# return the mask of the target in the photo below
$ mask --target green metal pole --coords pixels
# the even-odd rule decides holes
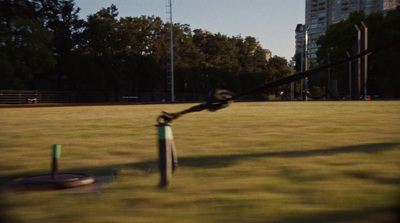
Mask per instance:
[[[52,148],[52,169],[51,173],[52,177],[53,180],[57,179],[58,169],[58,161],[60,157],[61,153],[61,145],[57,144],[54,144]]]
[[[169,183],[173,173],[176,168],[178,163],[176,150],[173,138],[172,130],[170,125],[166,124],[157,124],[158,137],[159,165],[160,177],[160,181],[158,185],[161,188],[166,187]]]

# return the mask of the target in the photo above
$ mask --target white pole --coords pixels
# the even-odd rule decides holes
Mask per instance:
[[[368,100],[367,93],[367,73],[368,61],[367,59],[368,55],[365,55],[364,58],[364,100]],[[365,52],[368,48],[368,27],[364,24],[366,23],[362,22],[361,23],[364,28],[364,50]]]
[[[308,55],[308,28],[305,32],[305,71],[309,70],[308,69],[308,59],[307,61]],[[305,101],[309,100],[308,99],[307,97],[308,87],[308,79],[306,76],[305,81]]]
[[[304,66],[303,62],[304,58],[304,51],[302,48],[301,53],[301,72],[305,71],[304,70]],[[304,79],[301,79],[301,85],[300,83],[301,91],[300,89],[301,93],[301,99],[300,99],[302,102],[303,98],[303,94],[304,88],[303,90],[304,83]]]
[[[331,98],[331,81],[330,83],[331,79],[330,77],[331,75],[331,68],[328,68],[328,85],[327,83],[328,87],[328,91],[327,98],[329,101]],[[330,52],[328,52],[328,64],[330,64]]]
[[[291,101],[294,101],[294,82],[291,82]],[[291,67],[291,75],[294,75],[294,63],[292,60]]]
[[[171,102],[173,102],[175,101],[174,88],[174,64],[173,47],[173,28],[172,11],[172,0],[169,0],[170,14],[170,63],[171,81]]]
[[[352,88],[351,73],[351,67],[352,69],[351,64],[352,61],[349,61],[349,100],[353,99],[352,98]],[[350,54],[348,51],[346,52],[348,57],[350,58]]]
[[[358,75],[358,79],[357,92],[357,96],[360,96],[361,90],[361,60],[362,59],[358,58],[358,72],[357,70]],[[358,53],[356,54],[360,54],[361,52],[361,31],[357,25],[354,25],[357,30],[358,34]]]

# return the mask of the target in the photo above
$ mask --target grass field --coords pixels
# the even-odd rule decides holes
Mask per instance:
[[[179,159],[179,168],[174,174],[168,190],[155,189],[158,182],[156,120],[161,111],[175,112],[188,108],[191,104],[30,108],[0,108],[0,184],[20,177],[50,172],[52,144],[62,144],[60,171],[90,173],[96,175],[118,173],[116,180],[100,192],[83,194],[67,194],[61,191],[12,192],[0,194],[1,222],[208,222],[363,222],[399,222],[400,208],[400,101],[357,101],[353,102],[285,102],[234,103],[228,108],[215,112],[202,112],[189,114],[174,121],[172,127]]]

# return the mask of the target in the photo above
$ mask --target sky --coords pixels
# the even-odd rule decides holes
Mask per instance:
[[[220,33],[229,37],[241,35],[241,37],[252,36],[258,40],[263,48],[271,50],[273,55],[283,57],[290,61],[295,52],[295,31],[296,25],[300,23],[304,24],[305,18],[305,0],[172,0],[172,19],[174,23],[186,24],[190,25],[191,29],[201,29],[209,31],[213,33]],[[107,8],[113,4],[118,8],[119,16],[124,17],[154,16],[159,17],[166,22],[169,17],[167,5],[169,0],[75,0],[75,5],[81,9],[79,14],[82,19],[86,19],[88,15],[94,14],[103,8]]]

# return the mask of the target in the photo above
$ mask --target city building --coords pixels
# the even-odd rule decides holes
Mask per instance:
[[[316,62],[316,53],[318,49],[316,42],[321,35],[324,35],[329,25],[339,22],[349,17],[350,13],[356,11],[364,11],[366,15],[376,12],[384,12],[397,9],[400,5],[400,0],[306,0],[305,25],[299,24],[296,27],[296,53],[298,53],[305,49],[305,35],[308,34],[308,57],[312,62]]]
[[[296,49],[296,53],[299,52],[301,52],[305,47],[305,25],[301,24],[296,25],[295,34],[296,43],[295,45]]]

